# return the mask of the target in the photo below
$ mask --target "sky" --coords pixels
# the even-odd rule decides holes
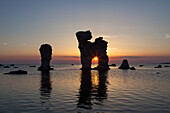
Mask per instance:
[[[30,62],[30,61],[34,62],[40,59],[39,49],[42,44],[47,43],[51,45],[53,50],[53,60],[65,61],[71,62],[79,60],[80,53],[78,47],[78,42],[75,35],[76,31],[83,31],[90,30],[93,36],[92,41],[101,36],[108,42],[108,47],[107,51],[110,61],[113,60],[126,58],[146,61],[153,60],[161,62],[170,61],[170,0],[47,0],[0,0],[0,63],[7,63],[17,61],[21,63],[25,61]]]

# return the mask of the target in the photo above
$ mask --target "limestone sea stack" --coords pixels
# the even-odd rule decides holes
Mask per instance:
[[[92,36],[90,31],[80,31],[76,33],[77,41],[78,39],[79,44],[78,49],[79,47],[81,60],[82,68],[80,69],[85,70],[90,70],[91,68],[91,58],[92,60],[91,52],[92,54],[91,48],[93,45],[92,43],[87,40],[91,40]]]
[[[41,45],[41,46],[39,50],[41,55],[41,66],[37,69],[40,71],[48,71],[54,69],[50,67],[50,61],[52,58],[51,59],[52,53],[52,47],[48,44],[45,44]]]
[[[96,42],[90,42],[89,40],[93,39],[92,38],[91,32],[89,31],[80,31],[76,33],[76,36],[79,43],[79,47],[81,59],[82,68],[80,69],[85,70],[89,70],[93,69],[91,67],[92,60],[94,57],[98,57],[98,66],[94,69],[97,70],[108,70],[110,69],[108,65],[109,58],[108,58],[106,50],[107,50],[107,44],[109,43],[104,40],[103,41],[103,37],[96,38],[95,41]]]
[[[96,38],[94,43],[95,47],[95,56],[97,56],[99,60],[98,65],[99,70],[109,70],[110,69],[108,63],[109,59],[107,55],[107,51],[106,53],[107,49],[107,44],[109,43],[104,40],[103,41],[103,37],[98,37],[100,38]]]
[[[126,59],[124,59],[121,65],[118,69],[130,69],[128,62]]]

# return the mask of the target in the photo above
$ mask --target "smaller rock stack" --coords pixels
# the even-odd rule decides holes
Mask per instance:
[[[128,62],[126,59],[124,59],[121,65],[118,69],[130,69]]]

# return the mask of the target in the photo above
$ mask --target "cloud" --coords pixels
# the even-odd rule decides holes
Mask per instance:
[[[135,59],[144,58],[142,56],[121,56],[118,58],[126,58],[131,59]]]
[[[4,45],[5,46],[9,44],[5,42],[1,43],[0,44],[0,45]]]
[[[26,46],[28,44],[24,43],[21,43],[20,46]]]
[[[165,36],[164,34],[165,38],[170,39],[170,34],[165,34]]]
[[[114,38],[123,38],[121,37],[126,38],[130,36],[127,35],[99,35],[94,37],[101,37],[109,39]]]
[[[81,58],[78,56],[52,56],[55,58]]]

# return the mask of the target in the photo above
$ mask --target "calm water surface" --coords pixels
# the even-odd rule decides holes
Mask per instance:
[[[111,70],[105,72],[91,71],[83,71],[79,70],[80,65],[54,65],[55,70],[50,72],[42,73],[36,70],[38,67],[34,68],[27,65],[16,65],[20,68],[16,69],[12,68],[7,69],[0,67],[0,113],[25,113],[29,112],[34,113],[40,112],[57,113],[66,113],[64,112],[73,113],[82,113],[86,112],[91,113],[117,113],[121,112],[130,113],[170,113],[170,68],[163,68],[157,69],[152,68],[157,65],[145,65],[144,67],[140,67],[136,66],[137,70],[119,70],[115,67],[111,68]],[[28,70],[28,75],[4,75],[3,73],[18,69]]]

